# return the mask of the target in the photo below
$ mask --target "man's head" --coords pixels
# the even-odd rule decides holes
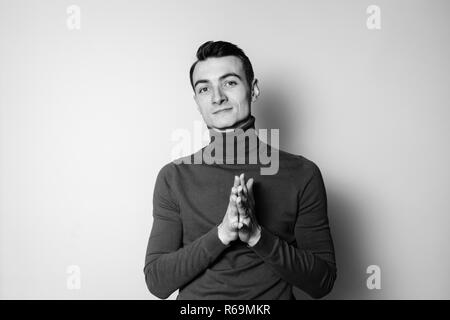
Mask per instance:
[[[199,47],[197,54],[197,60],[192,66],[190,70],[190,79],[194,92],[194,98],[205,122],[209,127],[221,130],[233,127],[233,125],[249,116],[251,112],[251,102],[255,101],[259,94],[259,89],[257,85],[257,81],[254,77],[253,69],[249,59],[241,49],[232,43],[220,41],[208,41]]]

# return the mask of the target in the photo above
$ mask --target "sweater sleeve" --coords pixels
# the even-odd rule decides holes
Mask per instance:
[[[302,290],[314,298],[320,298],[326,295],[331,291],[337,274],[334,251],[334,247],[330,231],[327,214],[327,198],[322,176],[318,167],[314,164],[313,173],[299,197],[299,210],[295,227],[296,244],[291,244],[270,232],[267,228],[262,227],[260,240],[252,248],[281,278]]]
[[[165,299],[178,289],[190,281],[207,268],[220,254],[227,246],[222,243],[218,237],[218,231],[216,227],[186,246],[183,246],[183,231],[178,204],[170,189],[171,178],[166,165],[159,173],[156,182],[153,197],[153,223],[147,247],[144,271],[146,284],[150,292],[159,298]]]

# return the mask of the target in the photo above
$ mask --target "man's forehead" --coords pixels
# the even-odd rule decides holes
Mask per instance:
[[[193,74],[193,78],[194,82],[199,79],[210,80],[214,80],[225,74],[230,73],[235,73],[243,77],[245,76],[242,61],[238,57],[234,56],[226,56],[217,58],[213,57],[205,59],[207,60],[199,61],[196,65]]]

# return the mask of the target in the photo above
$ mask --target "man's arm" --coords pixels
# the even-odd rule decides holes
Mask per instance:
[[[300,196],[298,216],[295,227],[296,246],[290,244],[286,241],[271,233],[267,228],[261,227],[258,241],[251,248],[283,279],[309,294],[312,298],[321,298],[330,292],[334,284],[337,273],[334,251],[327,215],[327,198],[322,176],[318,167],[314,165],[313,174]]]
[[[222,243],[218,236],[218,229],[215,227],[205,234],[188,245],[183,247],[182,242],[183,229],[179,213],[179,207],[170,189],[170,178],[168,172],[168,168],[166,165],[159,173],[156,181],[153,198],[153,224],[147,248],[144,271],[146,283],[150,292],[161,299],[165,299],[178,289],[190,281],[207,268],[220,254],[227,246]]]

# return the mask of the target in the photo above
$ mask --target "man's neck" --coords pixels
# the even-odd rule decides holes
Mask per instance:
[[[203,152],[203,159],[208,163],[213,163],[217,161],[222,161],[228,163],[243,163],[250,162],[250,157],[257,159],[257,151],[259,140],[255,130],[255,118],[250,114],[247,118],[237,122],[227,131],[223,128],[209,128],[210,142]]]

